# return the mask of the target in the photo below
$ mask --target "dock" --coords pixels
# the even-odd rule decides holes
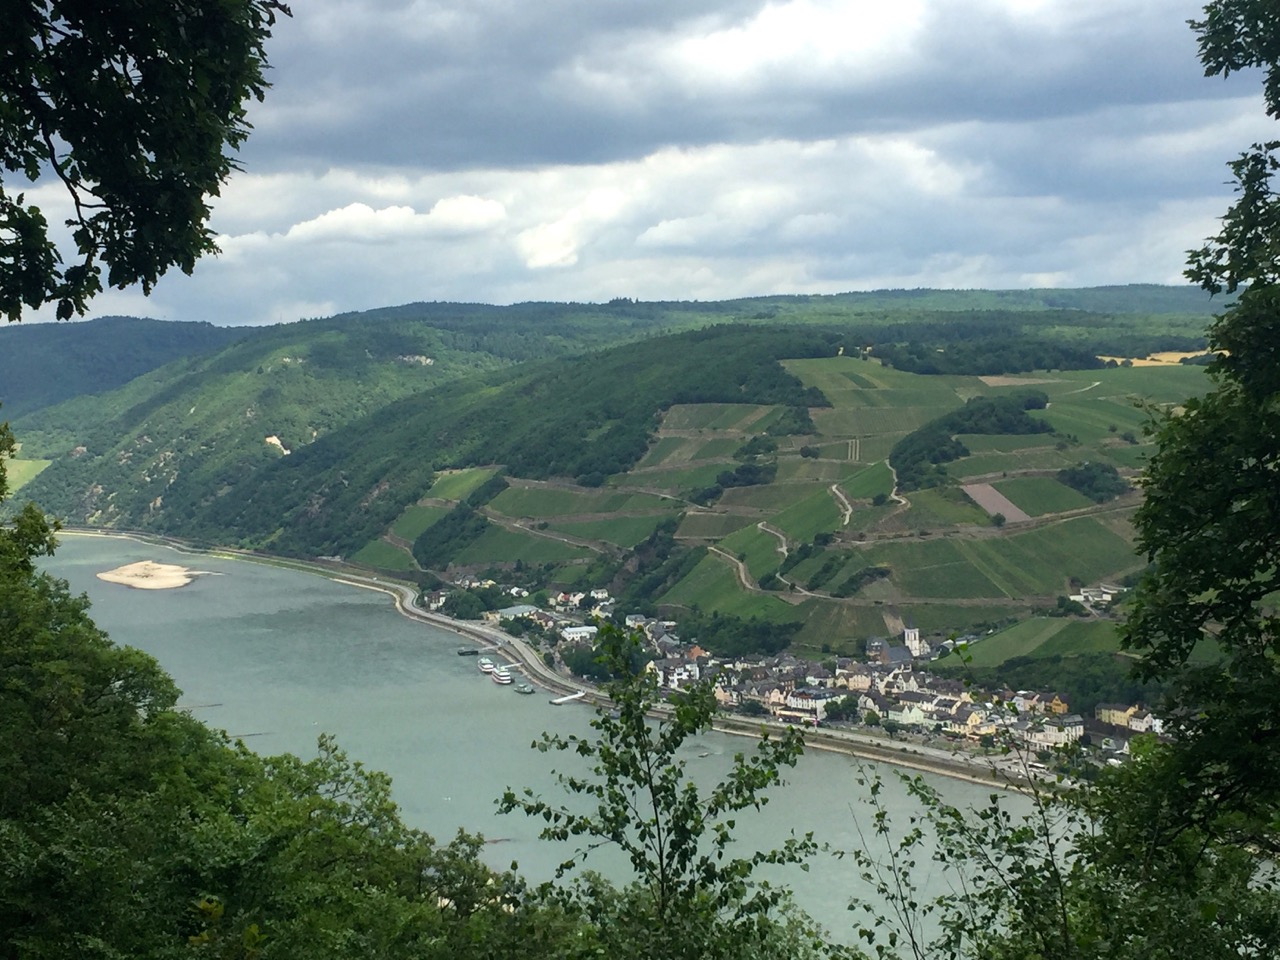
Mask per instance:
[[[561,705],[585,698],[585,691],[580,690],[574,693],[557,698],[552,699],[549,701],[551,705]]]

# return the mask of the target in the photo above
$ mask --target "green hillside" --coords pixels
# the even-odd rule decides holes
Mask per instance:
[[[131,528],[306,557],[338,555],[389,572],[519,566],[540,585],[599,584],[638,608],[698,610],[797,625],[799,647],[854,652],[870,634],[894,634],[910,621],[933,633],[982,631],[1048,607],[1076,584],[1119,578],[1137,568],[1128,522],[1137,494],[1097,504],[1058,482],[1057,471],[1086,461],[1111,465],[1132,476],[1147,452],[1138,402],[1176,404],[1201,389],[1202,366],[1102,367],[1088,346],[1123,334],[1149,345],[1192,336],[1203,321],[1184,292],[1154,288],[1153,303],[1184,303],[1188,312],[1165,322],[1156,312],[1102,315],[1039,292],[916,292],[695,304],[519,305],[510,308],[424,304],[271,328],[211,356],[176,361],[97,398],[77,398],[18,422],[27,455],[52,461],[23,491],[71,522]],[[933,466],[924,481],[895,477],[889,455],[912,437]],[[1079,292],[1078,304],[1139,303],[1142,290]],[[1087,369],[1039,371],[1017,369],[1036,355],[1080,363]],[[972,482],[1008,499],[1011,521],[1001,526]],[[917,367],[932,353],[949,356],[946,374],[894,369],[889,358]],[[657,328],[700,327],[655,337]],[[1076,346],[1045,353],[1048,341]]]
[[[77,323],[12,324],[0,327],[0,400],[4,418],[14,418],[79,395],[105,393],[174,360],[208,354],[261,332],[255,329],[216,327],[208,323],[171,322],[130,317],[108,317]]]

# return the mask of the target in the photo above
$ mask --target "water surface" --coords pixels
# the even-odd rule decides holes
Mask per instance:
[[[495,867],[515,862],[532,879],[546,879],[570,850],[536,839],[538,825],[522,817],[497,815],[494,802],[506,787],[529,787],[552,798],[560,795],[551,771],[568,758],[530,750],[531,740],[543,729],[565,734],[587,734],[593,713],[585,706],[551,707],[544,692],[523,697],[479,674],[475,659],[455,654],[466,642],[455,633],[400,617],[388,596],[296,571],[255,563],[193,555],[125,539],[64,535],[57,555],[44,566],[92,599],[92,616],[115,640],[153,654],[184,691],[181,703],[209,724],[226,730],[262,754],[289,752],[312,757],[319,733],[332,733],[353,758],[393,776],[394,793],[407,822],[445,840],[461,827],[491,839],[485,854]],[[745,848],[777,846],[793,829],[843,850],[860,845],[871,816],[856,779],[867,766],[841,755],[816,752],[804,757],[761,815],[740,815],[736,834]],[[793,888],[800,904],[846,940],[850,921],[844,911],[849,895],[867,892],[852,862],[823,855],[806,874],[793,868],[771,876]],[[179,590],[145,591],[99,581],[95,573],[147,558],[211,572]],[[725,770],[734,752],[751,748],[752,741],[709,733],[689,750],[689,767],[703,784]],[[948,802],[984,804],[991,788],[934,777]],[[881,770],[889,782],[883,799],[905,817],[910,803],[890,772]],[[619,857],[597,856],[593,866],[620,881],[627,875]],[[916,881],[929,890],[939,890],[940,878],[922,856]]]

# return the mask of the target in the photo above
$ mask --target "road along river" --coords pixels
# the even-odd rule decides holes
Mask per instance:
[[[450,630],[401,616],[385,595],[296,570],[203,554],[194,557],[169,548],[126,539],[64,535],[58,553],[43,565],[93,601],[92,615],[114,640],[152,653],[184,690],[182,704],[211,725],[225,729],[261,753],[293,752],[310,757],[320,732],[333,733],[351,756],[393,775],[395,795],[408,822],[444,839],[461,827],[489,838],[486,855],[495,867],[516,863],[532,879],[546,879],[569,850],[537,839],[538,823],[496,814],[494,801],[508,785],[558,797],[552,768],[570,769],[567,757],[536,752],[529,745],[540,730],[584,734],[594,713],[588,705],[549,706],[549,695],[521,696],[479,674],[475,659],[455,654],[466,641]],[[740,815],[736,835],[746,848],[777,846],[793,828],[841,850],[857,847],[872,818],[857,780],[866,765],[847,756],[811,749],[759,816]],[[770,875],[793,889],[799,903],[842,939],[851,938],[848,897],[867,892],[852,861],[820,856],[807,874],[796,869]],[[143,591],[97,579],[97,573],[148,560],[196,567],[206,573],[180,589]],[[712,732],[690,746],[688,764],[694,779],[708,784],[725,771],[734,753],[752,746],[743,738]],[[925,774],[950,803],[984,804],[993,787]],[[881,799],[905,821],[912,804],[888,767],[881,768],[887,783]],[[619,858],[594,854],[594,867],[620,881],[627,875]],[[923,855],[917,882],[927,891],[938,891],[943,881]]]

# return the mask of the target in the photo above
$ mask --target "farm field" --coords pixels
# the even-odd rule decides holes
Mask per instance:
[[[1111,621],[1037,617],[1023,621],[969,645],[964,654],[974,668],[996,667],[1015,657],[1036,657],[1067,656],[1114,651],[1118,649],[1117,623]]]
[[[375,540],[367,544],[350,558],[353,562],[381,569],[402,572],[411,572],[419,569],[409,554],[390,543],[380,540]]]
[[[864,468],[841,483],[841,488],[846,495],[854,499],[872,499],[878,494],[888,494],[892,492],[892,474],[886,462],[880,462]]]
[[[1052,448],[1056,441],[1051,435],[1041,434],[1017,435],[998,435],[958,434],[957,438],[974,454],[989,453],[1010,453],[1035,448]]]
[[[752,576],[758,581],[768,573],[777,569],[783,558],[779,551],[780,541],[776,537],[752,524],[739,530],[723,540],[719,546],[727,553],[742,560],[746,565]]]
[[[827,484],[820,481],[811,482],[777,483],[755,486],[730,488],[724,492],[719,501],[720,505],[727,508],[749,508],[761,510],[775,510],[782,509],[807,498],[819,491],[827,489]]]
[[[911,506],[904,512],[895,516],[894,525],[903,529],[935,529],[939,527],[971,525],[990,526],[990,519],[987,513],[976,505],[956,487],[948,487],[913,491],[907,495]]]
[[[567,489],[540,486],[520,487],[512,486],[501,493],[490,502],[490,508],[506,516],[518,518],[546,519],[575,515],[641,511],[669,513],[678,505],[667,499],[649,494],[610,490]]]
[[[686,493],[702,489],[715,483],[718,474],[730,468],[728,464],[720,461],[693,465],[678,464],[618,475],[607,480],[606,487],[630,486],[669,491],[673,494]]]
[[[794,541],[811,542],[818,533],[837,531],[841,525],[841,511],[832,493],[824,488],[787,508],[771,518],[770,523],[784,532]]]
[[[744,431],[773,410],[771,405],[708,403],[704,404],[676,404],[671,406],[664,416],[661,430],[666,431],[730,430]]]
[[[700,445],[700,441],[674,436],[659,436],[650,446],[644,457],[638,462],[635,469],[639,470],[670,463],[688,462]]]
[[[462,564],[484,564],[521,561],[528,563],[562,562],[593,557],[594,553],[590,550],[545,537],[514,532],[491,523],[488,530],[460,552],[455,561]]]
[[[688,577],[658,600],[662,604],[691,608],[696,607],[704,612],[720,612],[746,618],[756,616],[775,622],[783,622],[799,619],[796,608],[773,596],[746,593],[740,589],[733,566],[727,559],[709,553],[695,567]]]
[[[53,461],[42,459],[10,459],[5,462],[5,468],[10,494],[14,493],[41,473]]]
[[[1072,448],[1062,451],[1049,447],[1003,453],[991,452],[974,455],[947,464],[947,472],[961,482],[978,476],[989,478],[993,475],[1012,474],[1022,471],[1056,471],[1073,465],[1083,459],[1094,459],[1093,451]]]
[[[997,481],[991,485],[1028,514],[1034,517],[1090,507],[1094,504],[1088,497],[1050,477],[1026,477]]]
[[[553,521],[549,523],[549,529],[556,530],[580,538],[605,541],[628,549],[648,537],[666,517],[659,515],[653,516],[621,516],[616,518],[585,521]]]
[[[917,376],[853,358],[831,357],[784,362],[806,385],[821,388],[834,406],[809,410],[818,434],[770,436],[776,448],[754,462],[776,464],[776,478],[769,484],[728,488],[707,508],[695,508],[685,499],[736,466],[740,448],[788,413],[786,407],[731,403],[674,405],[665,412],[659,432],[634,470],[609,477],[602,488],[516,480],[488,505],[495,513],[569,535],[629,549],[648,537],[665,518],[679,516],[676,540],[716,544],[727,556],[708,552],[684,579],[653,600],[662,605],[802,622],[797,649],[857,652],[867,637],[889,635],[891,625],[908,622],[933,635],[980,632],[1022,617],[1069,590],[1072,578],[1088,583],[1117,578],[1141,565],[1132,552],[1128,505],[1097,506],[1053,478],[1057,470],[1090,459],[1136,468],[1152,448],[1123,439],[1127,432],[1140,433],[1144,415],[1131,398],[1146,391],[1161,402],[1186,396],[1203,375],[1195,370],[1099,370],[1001,379],[993,386],[975,377]],[[1073,435],[962,435],[971,455],[945,466],[953,479],[981,476],[1034,519],[1002,530],[955,485],[903,492],[910,504],[869,505],[873,497],[894,492],[887,458],[894,444],[912,430],[978,396],[1032,387],[1050,396],[1049,409],[1032,412]],[[542,537],[494,526],[455,559],[460,564],[531,562],[557,565],[555,583],[591,585],[593,553]],[[1091,622],[1040,619],[988,637],[973,646],[983,666],[988,659],[1114,649],[1114,632]],[[836,539],[785,574],[798,589],[757,592],[739,584],[732,558],[740,558],[756,583],[779,568],[778,537],[757,527],[762,522],[785,535],[793,550],[825,533]],[[457,499],[492,475],[492,468],[441,474],[429,495]],[[407,539],[439,517],[438,508],[421,506],[405,511],[392,530]],[[864,584],[846,600],[832,596],[857,572],[871,565],[889,567],[891,576]],[[854,507],[848,521],[830,487],[835,484]],[[392,559],[380,546],[370,545],[369,562]],[[1087,513],[1055,522],[1051,515],[1077,510]],[[801,447],[818,448],[818,458],[800,456]]]
[[[745,526],[754,525],[754,521],[749,518],[733,514],[692,511],[686,513],[676,533],[678,539],[712,539],[717,540],[726,537]]]
[[[458,470],[440,472],[425,497],[454,501],[463,499],[498,472],[498,467],[478,467]]]
[[[859,472],[860,468],[858,464],[845,461],[830,461],[797,458],[779,461],[777,478],[780,482],[816,480],[829,482],[845,480]]]
[[[427,529],[449,512],[449,508],[436,506],[422,505],[415,505],[406,509],[391,527],[391,532],[395,535],[411,542],[419,536]]]

